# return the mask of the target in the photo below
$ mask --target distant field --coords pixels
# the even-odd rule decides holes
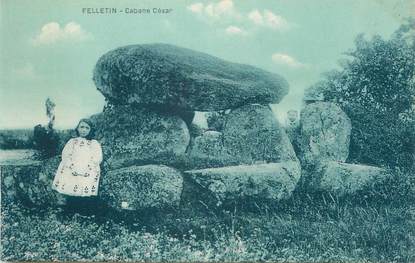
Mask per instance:
[[[33,141],[33,129],[0,129],[0,149],[30,149],[34,148]],[[61,139],[70,137],[70,130],[56,130],[56,131]]]
[[[25,149],[32,148],[33,146],[33,129],[3,129],[1,130],[0,131],[0,149]]]

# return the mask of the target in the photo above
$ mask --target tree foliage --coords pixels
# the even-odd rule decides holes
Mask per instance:
[[[362,34],[355,39],[355,48],[347,53],[348,58],[340,63],[342,69],[329,72],[324,75],[323,80],[311,87],[309,92],[323,93],[324,100],[337,103],[348,115],[352,122],[352,129],[349,161],[370,164],[414,168],[415,130],[415,108],[414,104],[415,92],[415,19],[411,19],[404,24],[387,40],[377,35],[368,41]]]

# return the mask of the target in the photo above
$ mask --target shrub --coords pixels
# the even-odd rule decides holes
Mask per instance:
[[[33,133],[34,141],[34,145],[35,149],[39,150],[43,158],[49,158],[54,156],[58,154],[59,148],[59,143],[60,141],[59,136],[55,130],[51,129],[47,129],[43,127],[40,124],[36,126],[35,125]]]
[[[325,78],[309,89],[323,93],[325,100],[337,103],[346,113],[352,121],[352,130],[350,148],[349,161],[383,166],[398,167],[413,170],[415,161],[415,109],[414,105],[415,91],[415,43],[415,37],[413,33],[415,28],[415,20],[408,20],[408,22],[399,28],[388,41],[378,36],[374,36],[371,40],[367,40],[361,35],[356,38],[354,50],[346,53],[350,58],[342,62],[342,70],[326,73]]]

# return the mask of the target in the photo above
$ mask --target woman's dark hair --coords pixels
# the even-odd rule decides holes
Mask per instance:
[[[93,139],[95,135],[95,129],[93,124],[91,120],[86,118],[82,118],[78,123],[75,129],[76,135],[79,136],[78,128],[81,122],[87,123],[88,124],[90,128],[90,132],[89,133],[85,138],[89,140]]]

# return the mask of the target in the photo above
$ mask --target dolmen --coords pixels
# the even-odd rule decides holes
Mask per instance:
[[[93,72],[93,80],[98,91],[102,93],[107,103],[102,112],[89,116],[96,126],[96,137],[101,143],[104,155],[100,185],[99,198],[109,206],[118,211],[138,211],[144,209],[173,209],[201,204],[208,207],[220,207],[228,205],[267,202],[276,203],[290,197],[296,188],[308,193],[323,192],[342,197],[373,189],[380,183],[385,181],[391,174],[383,168],[362,164],[348,163],[351,129],[351,120],[336,104],[317,98],[304,97],[305,105],[301,111],[299,126],[294,132],[291,141],[268,105],[279,103],[288,92],[288,82],[280,76],[252,66],[232,63],[207,54],[167,44],[147,44],[121,47],[106,53],[98,61]],[[37,206],[59,206],[65,203],[65,198],[51,189],[51,183],[60,161],[60,155],[43,161],[30,160],[25,163],[0,163],[2,194],[2,205],[18,201]],[[194,119],[201,111],[206,117],[204,128],[199,127]]]
[[[300,163],[284,130],[275,117],[269,105],[279,103],[288,92],[288,83],[283,77],[252,66],[229,62],[201,52],[166,44],[147,44],[121,47],[106,53],[97,62],[92,76],[97,89],[105,98],[107,105],[101,113],[90,116],[96,127],[96,136],[102,146],[104,157],[100,182],[99,198],[115,210],[124,211],[136,211],[144,209],[169,209],[192,203],[201,203],[214,206],[239,203],[247,200],[277,202],[290,197],[300,178],[301,172]],[[7,180],[7,187],[14,189],[20,185],[30,197],[29,202],[42,206],[46,202],[58,206],[63,201],[49,187],[60,160],[58,155],[37,165],[27,182],[17,182],[15,177]],[[221,112],[221,126],[216,129],[196,129],[192,122],[196,111],[203,111],[207,114]],[[38,185],[39,189],[35,191],[29,185]]]
[[[277,103],[288,93],[288,82],[280,76],[252,66],[232,63],[207,54],[167,44],[128,45],[108,52],[99,59],[95,67],[93,79],[98,90],[104,95],[110,106],[101,113],[92,116],[97,128],[97,136],[102,145],[105,157],[100,197],[116,210],[138,210],[146,208],[156,208],[177,207],[186,200],[200,201],[206,204],[219,205],[234,202],[243,202],[247,199],[277,201],[290,197],[300,177],[300,166],[289,139],[275,117],[268,104]],[[195,111],[213,112],[227,111],[222,131],[211,130],[194,132],[192,122]]]

